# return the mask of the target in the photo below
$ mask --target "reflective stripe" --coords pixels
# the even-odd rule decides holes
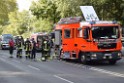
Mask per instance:
[[[20,45],[19,49],[23,49],[23,44],[21,42],[21,47]]]
[[[47,42],[48,41],[44,41],[44,46],[45,44],[44,49],[46,51],[50,50],[46,47],[48,47]]]
[[[26,43],[25,46],[26,51],[30,51],[31,49],[31,43]]]

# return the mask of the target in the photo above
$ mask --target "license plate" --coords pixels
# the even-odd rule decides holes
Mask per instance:
[[[106,52],[105,56],[111,56],[113,54],[107,53]]]
[[[4,47],[8,47],[10,46],[6,46]]]

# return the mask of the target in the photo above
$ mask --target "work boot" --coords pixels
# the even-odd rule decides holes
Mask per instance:
[[[21,58],[22,58],[22,56],[18,57]]]
[[[13,58],[13,56],[10,56],[10,58]]]
[[[28,55],[28,59],[30,59],[30,55]]]
[[[41,57],[41,61],[46,61],[46,58],[45,57]]]
[[[27,58],[29,57],[25,56],[26,59],[29,59]]]
[[[19,57],[17,53],[16,57],[18,58]]]

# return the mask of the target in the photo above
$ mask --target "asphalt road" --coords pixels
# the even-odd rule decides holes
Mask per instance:
[[[0,83],[123,83],[124,81],[124,59],[118,61],[116,65],[108,65],[107,63],[103,63],[90,65],[84,65],[79,63],[73,62],[61,61],[55,60],[51,60],[44,62],[40,61],[39,58],[41,54],[39,53],[37,53],[37,61],[27,60],[25,58],[23,53],[23,59],[17,59],[14,53],[14,57],[13,59],[9,58],[9,54],[8,50],[0,50]]]

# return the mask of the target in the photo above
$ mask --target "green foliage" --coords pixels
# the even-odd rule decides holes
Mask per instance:
[[[98,17],[102,20],[115,20],[122,21],[122,18],[124,18],[124,9],[123,11],[124,5],[124,0],[40,0],[37,2],[33,2],[31,8],[30,6],[31,11],[33,14],[34,15],[38,18],[47,19],[45,18],[49,19],[48,18],[53,21],[55,22],[53,23],[57,22],[58,19],[59,21],[59,15],[62,18],[66,17],[77,16],[81,16],[82,14],[80,9],[79,6],[88,5],[92,5],[95,9],[96,13],[97,11]],[[54,19],[56,16],[56,21],[54,21]]]
[[[0,25],[0,33],[4,32],[3,31],[3,27],[4,26]]]
[[[7,27],[6,25],[6,29],[4,29],[3,33],[8,33],[19,34],[20,35],[24,33],[28,32],[31,27],[30,27],[32,20],[31,21],[31,16],[28,11],[24,11],[22,12],[14,11],[16,12],[11,12],[9,15],[9,23],[10,23]]]
[[[4,29],[2,33],[6,34],[10,33],[9,34],[17,35],[16,30],[14,27],[16,27],[12,24],[10,25],[4,26]]]
[[[95,6],[95,10],[96,10],[99,17],[103,20],[118,20],[118,21],[122,20],[122,18],[124,15],[124,8],[123,10],[124,6],[124,0],[99,0],[95,1],[97,0],[92,0],[92,4],[94,8]]]
[[[37,21],[33,23],[34,28],[33,28],[32,32],[50,32],[52,29],[52,23],[50,23],[49,19],[43,19],[45,20],[40,19],[38,20]]]
[[[83,1],[79,0],[53,0],[57,7],[57,11],[61,12],[60,13],[60,15],[62,18],[66,17],[75,16],[79,16],[81,14],[80,7],[79,6],[83,4]]]
[[[26,37],[27,37],[33,32],[50,32],[52,29],[52,27],[60,18],[78,16],[82,16],[82,14],[79,6],[88,6],[92,5],[94,8],[97,14],[101,21],[102,20],[116,20],[123,24],[124,26],[124,0],[39,0],[36,2],[32,2],[32,4],[30,8],[31,12],[33,15],[33,17],[30,13],[29,15],[29,11],[25,11],[21,12],[15,11],[17,9],[16,5],[15,0],[1,0],[0,3],[0,33],[11,33],[15,35],[22,35]],[[14,11],[16,12],[13,12]],[[9,13],[9,16],[8,15]],[[9,18],[9,21],[8,19]],[[4,25],[6,26],[3,26]]]
[[[49,19],[44,19],[44,20],[40,18],[41,19],[36,19],[34,16],[30,15],[28,11],[24,11],[20,12],[16,11],[17,12],[11,12],[9,15],[9,20],[10,18],[9,22],[10,24],[5,27],[3,31],[3,33],[9,33],[15,35],[22,35],[26,37],[27,37],[33,32],[50,32],[51,30],[52,22],[51,24]]]
[[[31,32],[27,32],[22,34],[23,38],[30,38],[30,37],[32,33]]]
[[[17,8],[16,0],[0,0],[0,24],[4,25],[8,23],[7,20],[8,22],[8,15],[9,13],[14,11],[18,9]]]
[[[34,15],[39,19],[40,18],[45,19],[49,19],[51,22],[56,23],[58,20],[60,16],[59,17],[59,12],[56,11],[57,7],[56,6],[52,0],[40,0],[37,2],[33,2],[30,8],[31,11],[33,15]]]
[[[122,21],[123,23],[124,19],[124,0],[53,0],[55,3],[57,8],[57,12],[58,11],[60,12],[60,16],[63,17],[67,17],[74,16],[83,15],[80,13],[80,9],[79,6],[90,5],[92,5],[97,13],[99,18],[102,20],[113,20]]]

